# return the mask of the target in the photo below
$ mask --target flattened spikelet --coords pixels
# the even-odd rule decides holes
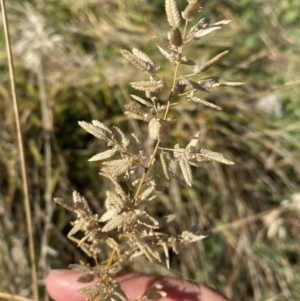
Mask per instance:
[[[140,200],[144,200],[147,199],[154,190],[154,188],[155,187],[151,186],[149,187],[141,193],[140,197],[139,198]]]
[[[180,25],[180,21],[181,21],[179,13],[177,7],[176,1],[174,0],[166,0],[165,3],[165,8],[168,22],[171,27],[179,27]]]
[[[54,201],[58,204],[70,211],[74,211],[75,209],[74,202],[72,201],[67,200],[67,201],[61,198],[54,198]]]
[[[204,72],[211,68],[211,67],[217,63],[225,56],[226,56],[229,51],[230,50],[227,50],[219,54],[210,60],[208,62],[201,66],[196,66],[193,71],[194,71],[195,74],[200,74],[198,73]]]
[[[113,135],[112,138],[114,140],[120,145],[124,147],[125,150],[129,143],[129,141],[126,136],[121,129],[115,126],[114,126],[112,130]]]
[[[154,66],[154,64],[152,60],[143,52],[138,49],[134,48],[133,47],[132,52],[137,58],[138,58],[144,61],[145,62],[149,63],[150,65]]]
[[[111,149],[113,150],[108,150],[97,154],[90,158],[89,161],[98,161],[107,159],[111,157],[115,154],[117,150],[115,149]]]
[[[134,66],[138,69],[142,71],[144,71],[150,74],[152,74],[156,73],[159,69],[160,68],[155,67],[153,62],[151,60],[146,54],[141,51],[137,49],[133,49],[132,52],[123,49],[122,51],[121,49],[121,54]]]
[[[190,21],[191,20],[193,20],[196,15],[202,10],[205,5],[207,1],[208,0],[188,0],[189,4],[188,5],[182,13],[183,18]]]
[[[103,214],[99,220],[101,222],[105,222],[112,219],[113,218],[117,215],[118,215],[121,210],[120,208],[118,209],[119,208],[115,208],[113,209],[109,209]]]
[[[143,296],[147,298],[147,300],[158,300],[168,295],[167,294],[167,293],[162,290],[163,286],[161,284],[157,283],[155,284],[144,292],[143,295]]]
[[[174,27],[169,31],[168,35],[170,43],[175,46],[178,47],[182,46],[183,40],[182,41],[182,36],[180,30],[178,29],[180,28]]]
[[[205,149],[201,149],[199,154],[197,155],[202,158],[209,161],[212,160],[228,165],[232,165],[235,163],[231,161],[224,158],[224,155],[217,152],[215,152]]]
[[[84,273],[92,271],[91,270],[91,269],[90,265],[85,263],[82,261],[80,261],[80,264],[70,264],[69,267],[71,269],[74,271],[80,272],[84,272]]]
[[[131,96],[134,100],[147,107],[153,107],[153,104],[150,102],[136,95],[131,95]]]
[[[105,206],[107,209],[118,208],[119,208],[123,207],[124,203],[124,201],[122,197],[118,194],[115,192],[111,191],[107,190],[109,191],[106,191],[106,195]]]
[[[223,82],[219,83],[220,88],[221,87],[226,86],[238,86],[245,85],[245,83],[241,82]]]
[[[89,299],[86,300],[92,300],[96,299],[96,297],[100,296],[102,292],[102,286],[97,283],[97,284],[90,286],[84,287],[78,290],[78,292],[88,296]]]
[[[157,92],[161,90],[164,86],[164,82],[161,80],[157,81],[150,81],[132,82],[130,83],[132,87],[138,90],[152,92]]]
[[[191,66],[196,65],[195,61],[186,56],[183,56],[181,59],[181,64],[183,64]]]
[[[240,86],[245,84],[241,82],[219,82],[219,77],[215,76],[213,76],[211,77],[205,78],[200,80],[198,83],[199,84],[204,88],[210,92],[212,92],[212,89],[215,87],[234,86]]]
[[[149,123],[148,125],[149,133],[150,138],[153,139],[163,141],[168,137],[169,130],[169,126],[167,122],[167,121],[157,118],[152,118]]]
[[[170,177],[169,166],[167,159],[167,155],[166,153],[162,151],[160,154],[161,164],[162,162],[163,171],[165,176],[169,181]]]
[[[210,92],[212,92],[212,88],[214,87],[218,87],[220,85],[219,81],[219,77],[215,76],[213,76],[211,77],[205,78],[200,80],[198,83],[199,84],[205,89]]]
[[[159,50],[165,57],[166,58],[172,63],[176,63],[177,61],[177,56],[173,51],[169,51],[169,50],[158,45],[157,46]]]
[[[181,243],[190,243],[198,241],[204,239],[209,236],[209,232],[205,231],[201,232],[203,233],[197,234],[196,233],[189,231],[183,231],[181,235],[180,234],[180,239]]]
[[[87,202],[85,198],[82,196],[76,191],[74,191],[73,194],[73,200],[76,207],[76,210],[81,212],[91,214],[91,211]]]
[[[118,176],[128,171],[132,166],[132,161],[128,158],[124,158],[126,159],[115,160],[107,162],[104,162],[103,165],[102,171],[106,173],[110,174],[114,176]]]
[[[141,142],[140,141],[137,136],[133,132],[132,135],[130,138],[130,143],[128,149],[128,151],[138,159],[141,160],[143,159],[143,155],[144,153]]]
[[[207,82],[200,83],[200,82],[198,83],[194,81],[190,80],[187,80],[186,82],[190,88],[197,90],[208,92],[211,92],[211,89],[209,89],[210,87],[205,83]]]
[[[85,274],[77,278],[77,282],[82,283],[89,283],[93,281],[95,279],[96,275],[93,273],[87,273],[89,274]]]
[[[138,103],[134,102],[130,102],[124,105],[126,111],[123,113],[126,115],[130,118],[144,121],[148,121],[152,118],[154,114],[152,113],[151,108],[143,106]]]
[[[231,22],[231,20],[224,20],[217,22],[213,24],[210,24],[210,19],[208,18],[203,18],[194,26],[191,29],[189,33],[188,38],[199,39],[199,38],[208,34],[212,32],[213,31],[220,29],[225,25]]]
[[[200,135],[202,133],[198,132],[197,132],[190,141],[187,145],[186,148],[186,150],[190,150],[192,148],[196,148],[198,144]]]
[[[108,232],[119,227],[123,224],[125,217],[120,215],[116,215],[113,219],[109,220],[106,224],[102,229],[102,232]]]
[[[193,176],[192,175],[191,167],[186,157],[185,156],[181,156],[181,158],[179,160],[179,164],[184,178],[187,185],[191,187],[192,185]]]
[[[191,96],[187,96],[187,99],[188,101],[192,101],[196,103],[199,103],[212,108],[218,110],[222,110],[222,108],[214,104],[207,101],[201,99],[197,97],[193,96],[189,95]]]
[[[106,138],[110,136],[111,132],[105,125],[98,121],[95,120],[91,122],[93,123],[91,124],[84,121],[79,121],[79,125],[83,128],[88,132],[98,138],[106,140]]]

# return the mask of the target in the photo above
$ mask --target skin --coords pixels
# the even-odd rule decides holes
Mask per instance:
[[[155,283],[158,282],[163,285],[163,289],[167,294],[167,296],[161,299],[163,301],[232,301],[220,293],[205,285],[190,282],[179,279],[145,275],[134,273],[119,275],[117,278],[123,290],[129,299],[134,299],[142,295],[144,291],[150,287]],[[49,294],[55,301],[85,301],[85,296],[76,292],[77,290],[90,284],[83,284],[76,281],[81,274],[81,273],[68,270],[52,270],[49,274],[46,280],[46,287]]]

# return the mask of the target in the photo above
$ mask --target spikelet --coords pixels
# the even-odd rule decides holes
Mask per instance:
[[[212,32],[213,31],[220,29],[225,25],[229,24],[232,21],[230,20],[224,20],[217,22],[213,24],[210,24],[210,19],[208,18],[203,18],[194,26],[191,29],[188,35],[188,38],[199,39],[199,38],[208,34]]]
[[[108,150],[97,154],[90,158],[89,161],[98,161],[107,159],[111,157],[115,154],[117,150],[115,149],[111,149],[113,150]]]
[[[207,161],[211,161],[211,160],[215,161],[228,165],[232,165],[235,163],[231,161],[226,159],[223,155],[217,152],[215,152],[205,149],[201,149],[199,154],[197,154],[197,156],[200,160],[202,159]]]
[[[196,15],[202,10],[205,5],[207,1],[208,0],[188,0],[189,4],[188,5],[185,9],[183,13],[182,11],[182,16],[185,20],[189,20],[189,21],[193,20]]]
[[[144,292],[142,297],[144,297],[148,300],[158,300],[168,295],[167,294],[167,293],[162,290],[163,286],[161,284],[157,283],[156,283]]]
[[[174,148],[174,156],[179,162],[179,164],[182,174],[187,185],[191,187],[192,185],[193,178],[190,164],[188,158],[187,154],[184,149],[180,148],[179,145],[180,144],[176,144]]]
[[[180,31],[179,28],[175,27],[174,27],[169,31],[168,36],[169,40],[171,44],[177,47],[178,47],[182,46],[183,40],[182,41],[182,36]]]
[[[167,121],[159,119],[160,118],[152,118],[149,123],[148,130],[149,128],[149,135],[151,139],[160,140],[158,141],[163,141],[168,137],[169,127]]]
[[[195,61],[191,59],[187,56],[183,56],[182,58],[181,56],[181,60],[180,63],[182,64],[191,66],[196,65]]]
[[[180,17],[175,0],[166,0],[165,3],[165,8],[169,25],[174,28],[178,28],[180,25]]]
[[[126,115],[130,118],[135,119],[146,121],[148,121],[155,116],[152,111],[152,110],[147,107],[141,105],[136,103],[137,102],[130,102],[124,105],[126,111],[123,113]]]
[[[150,92],[157,92],[162,91],[160,90],[164,87],[164,83],[163,80],[158,80],[160,81],[150,81],[132,82],[130,83],[132,87],[138,90]]]
[[[116,160],[105,162],[103,163],[102,172],[110,174],[114,176],[118,176],[128,171],[132,166],[132,160],[128,158],[123,158],[125,159]]]
[[[227,50],[219,54],[210,60],[206,63],[204,65],[200,66],[197,65],[193,70],[194,74],[198,74],[202,72],[204,72],[211,68],[211,67],[217,63],[225,56],[226,56],[229,51],[230,50]]]
[[[151,75],[152,75],[159,71],[159,67],[155,67],[154,63],[152,61],[146,54],[139,50],[134,48],[133,50],[132,48],[132,54],[130,51],[126,50],[125,49],[121,50],[121,54],[131,63],[138,69],[142,71],[144,71]]]
[[[201,99],[192,95],[194,93],[191,93],[186,99],[189,101],[193,101],[193,102],[202,104],[211,108],[218,110],[222,110],[222,108],[214,104],[207,101]]]
[[[163,171],[165,176],[169,181],[170,177],[169,166],[167,159],[167,152],[166,154],[163,150],[160,154],[161,164],[162,162]]]

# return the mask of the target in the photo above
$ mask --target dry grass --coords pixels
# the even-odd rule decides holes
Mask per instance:
[[[175,210],[178,215],[177,222],[170,231],[187,228],[191,224],[199,224],[205,229],[215,228],[215,233],[194,248],[190,248],[180,260],[171,256],[172,273],[178,276],[203,282],[213,286],[238,300],[296,300],[300,299],[299,276],[299,166],[299,57],[296,52],[299,46],[297,1],[282,1],[278,3],[245,0],[240,2],[209,3],[207,10],[211,12],[212,20],[231,19],[229,29],[213,34],[217,39],[203,38],[192,50],[204,62],[223,50],[230,49],[229,54],[214,71],[221,74],[223,78],[248,82],[244,90],[230,90],[214,93],[207,99],[223,107],[223,111],[215,113],[208,109],[201,109],[194,103],[186,102],[184,110],[178,110],[182,117],[172,130],[172,135],[181,137],[180,145],[187,142],[191,134],[201,129],[200,141],[205,148],[217,150],[235,161],[235,165],[227,167],[209,163],[196,173],[194,179],[195,190],[182,189],[176,182],[172,183],[169,192],[160,196],[160,204],[150,212],[159,215]],[[49,191],[56,196],[67,197],[75,187],[85,195],[95,211],[99,210],[98,198],[103,198],[107,182],[100,186],[97,174],[99,166],[86,163],[87,159],[103,147],[78,129],[77,120],[99,119],[109,126],[113,124],[136,131],[140,130],[134,121],[127,124],[120,116],[124,103],[128,101],[128,91],[122,87],[130,81],[135,81],[135,70],[117,58],[119,48],[134,45],[148,53],[154,53],[154,48],[142,48],[152,35],[165,31],[166,25],[150,14],[158,8],[143,1],[111,1],[107,7],[96,1],[74,1],[73,5],[62,0],[54,9],[50,3],[39,8],[40,0],[26,4],[8,3],[15,52],[17,84],[20,101],[21,122],[24,135],[37,250],[39,258],[39,274],[41,286],[50,267],[62,267],[86,257],[64,236],[69,230],[70,215],[59,208],[49,208]],[[21,183],[7,74],[0,84],[1,104],[0,186],[1,190],[0,202],[1,226],[0,267],[1,290],[29,298],[30,274],[20,188]],[[50,121],[51,167],[51,186],[45,172],[50,160],[46,158],[45,134],[46,120],[41,117],[40,108],[43,102],[43,92],[46,97],[48,110],[46,114]],[[157,265],[156,270],[166,274],[171,273]],[[148,8],[141,18],[139,7]],[[1,65],[6,70],[6,62],[2,56]],[[270,100],[262,99],[261,95],[271,95]],[[163,61],[162,56],[157,56],[156,61]],[[168,69],[163,66],[162,72],[167,74]],[[294,83],[284,89],[286,84]],[[52,221],[49,229],[50,216]]]

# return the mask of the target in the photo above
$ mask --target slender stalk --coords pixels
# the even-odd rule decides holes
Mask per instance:
[[[0,291],[0,297],[2,301],[4,299],[8,300],[21,301],[32,301],[32,299],[30,299],[16,295],[14,295],[7,293],[1,293]]]
[[[23,185],[24,201],[25,212],[26,218],[26,222],[29,244],[29,253],[31,264],[32,289],[34,297],[34,300],[39,301],[37,275],[36,266],[33,234],[33,230],[31,222],[32,218],[31,217],[29,197],[25,160],[23,144],[20,122],[18,106],[16,93],[15,80],[13,59],[9,31],[9,27],[7,17],[7,13],[6,9],[5,0],[0,0],[3,20],[4,32],[5,36],[7,53],[10,78],[12,98],[14,112],[15,116],[16,124],[17,136],[21,167],[22,181]]]
[[[144,172],[139,183],[139,185],[137,189],[134,197],[134,201],[136,200],[139,195],[143,184],[147,173],[149,169],[149,168],[152,164],[158,149],[160,143],[159,139],[156,144],[155,148],[148,163],[147,168]]]
[[[44,197],[45,201],[45,223],[41,240],[41,253],[39,261],[39,267],[42,271],[43,275],[43,278],[45,278],[48,271],[47,266],[47,254],[45,250],[49,240],[49,236],[51,225],[51,220],[53,211],[52,198],[52,162],[51,143],[52,121],[52,113],[49,105],[47,101],[46,91],[43,73],[43,66],[40,62],[39,67],[37,74],[39,91],[39,95],[41,106],[43,128],[44,144],[44,149],[45,155],[44,159],[45,177],[45,193]],[[47,293],[45,291],[44,301],[48,300],[49,298]]]

